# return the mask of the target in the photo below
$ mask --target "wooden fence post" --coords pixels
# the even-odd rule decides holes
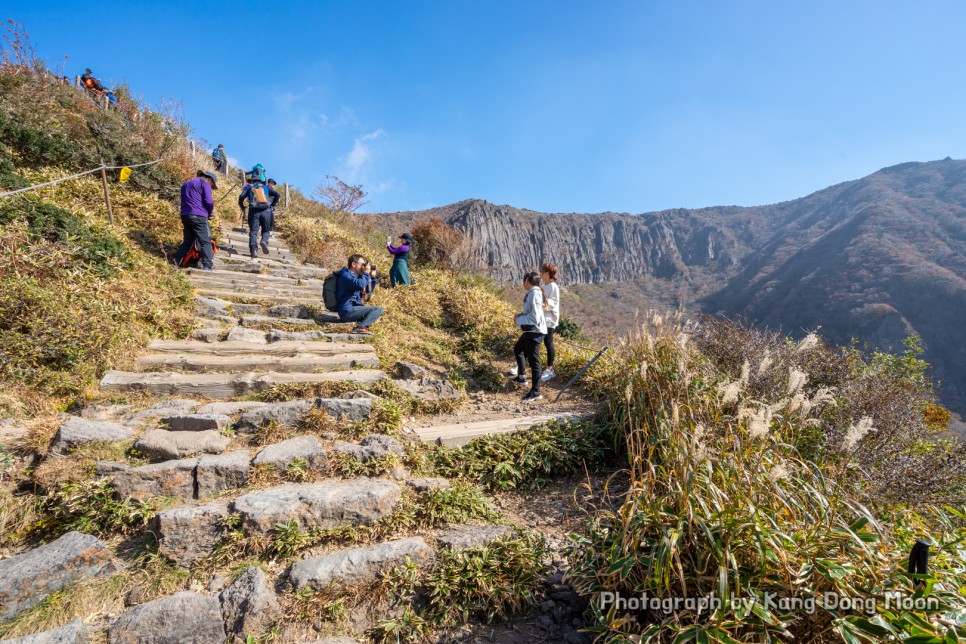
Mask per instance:
[[[290,199],[289,196],[289,184],[285,183],[284,185],[284,189],[285,207],[288,208]]]
[[[102,184],[103,186],[106,204],[110,225],[114,225],[113,211],[109,192],[109,188],[106,175],[106,170],[102,161],[101,172]]]

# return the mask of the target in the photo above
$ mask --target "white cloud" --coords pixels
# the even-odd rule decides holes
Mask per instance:
[[[348,181],[357,181],[365,172],[366,167],[373,157],[372,142],[387,134],[381,128],[355,139],[351,150],[345,160],[346,176]]]

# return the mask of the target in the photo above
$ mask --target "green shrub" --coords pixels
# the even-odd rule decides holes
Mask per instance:
[[[74,161],[78,156],[78,150],[75,144],[59,133],[50,134],[40,129],[24,125],[5,111],[0,111],[0,141],[14,149],[27,164],[35,166],[66,165]]]
[[[607,445],[611,430],[597,421],[552,421],[546,424],[522,431],[481,437],[460,448],[450,449],[439,447],[432,452],[431,459],[436,472],[441,476],[466,479],[492,489],[524,488],[534,490],[539,489],[555,478],[584,472],[584,467],[593,467],[603,462],[610,452]]]
[[[56,489],[37,500],[37,513],[41,518],[32,526],[31,532],[37,535],[54,538],[70,531],[78,531],[99,536],[109,536],[115,534],[129,534],[145,527],[167,499],[154,499],[148,502],[131,499],[119,499],[109,482],[101,480],[77,482],[63,483]]]

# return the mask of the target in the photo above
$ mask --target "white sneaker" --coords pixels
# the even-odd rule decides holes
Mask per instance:
[[[509,375],[513,376],[517,376],[518,374],[518,370],[517,366],[512,366],[509,371]]]
[[[557,376],[553,368],[548,368],[542,373],[541,378],[541,382],[546,382]]]

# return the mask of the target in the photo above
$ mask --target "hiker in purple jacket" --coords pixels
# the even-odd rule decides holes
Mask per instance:
[[[181,187],[181,219],[183,227],[183,241],[175,256],[175,264],[179,266],[196,241],[203,270],[210,272],[213,268],[213,256],[209,224],[209,219],[213,215],[214,203],[212,188],[217,188],[217,179],[215,173],[199,171],[198,176],[185,182]]]

